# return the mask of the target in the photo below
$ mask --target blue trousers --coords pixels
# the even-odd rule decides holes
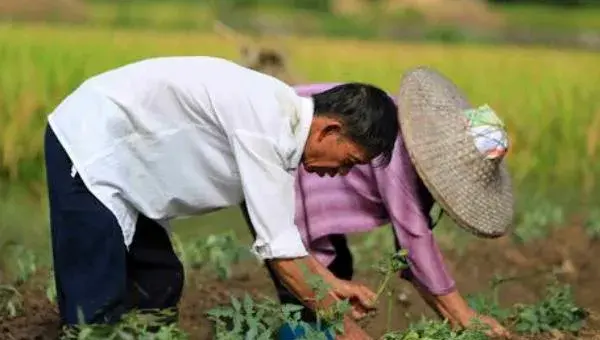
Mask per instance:
[[[132,310],[172,310],[176,313],[176,307],[181,295],[184,279],[183,267],[174,251],[167,233],[160,225],[140,214],[137,223],[133,241],[127,251],[121,229],[114,215],[86,188],[79,175],[71,176],[72,163],[49,126],[45,134],[45,160],[50,210],[51,244],[58,304],[62,323],[67,326],[82,323],[115,323],[125,313]],[[175,320],[164,320],[169,323]]]

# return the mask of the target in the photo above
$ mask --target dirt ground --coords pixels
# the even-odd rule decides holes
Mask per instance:
[[[516,303],[530,303],[536,301],[544,293],[547,279],[544,275],[527,275],[535,272],[554,269],[560,271],[559,280],[573,285],[577,302],[592,313],[584,330],[577,336],[567,336],[557,333],[531,337],[526,339],[600,339],[600,322],[594,311],[600,311],[600,292],[595,292],[600,281],[600,240],[589,240],[582,227],[575,226],[559,229],[546,239],[523,246],[513,244],[507,240],[485,241],[474,243],[460,254],[446,250],[447,262],[463,295],[488,289],[488,281],[496,274],[507,276],[524,276],[520,279],[501,285],[500,294],[502,305],[508,307]],[[225,283],[214,280],[198,273],[188,273],[189,280],[181,303],[181,326],[190,333],[192,339],[211,339],[211,326],[203,315],[204,311],[229,300],[229,293],[240,295],[244,292],[273,296],[273,288],[265,270],[257,266],[245,266],[237,271],[233,279]],[[57,311],[45,298],[43,284],[46,280],[31,280],[21,289],[25,299],[26,315],[10,320],[0,321],[0,339],[15,340],[38,340],[55,339],[57,332]],[[407,283],[396,280],[394,284],[396,296],[403,296],[396,301],[393,310],[393,329],[400,329],[424,314],[433,317],[431,312]],[[375,337],[385,332],[387,322],[384,312],[367,321],[365,328]],[[370,272],[359,272],[357,279],[375,285],[377,277]]]

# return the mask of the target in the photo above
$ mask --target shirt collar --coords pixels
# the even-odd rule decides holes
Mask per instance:
[[[296,151],[292,157],[292,165],[295,169],[299,165],[309,133],[314,113],[314,103],[312,97],[299,97],[298,115],[299,115],[297,123],[294,129],[294,134],[296,138],[297,147]]]

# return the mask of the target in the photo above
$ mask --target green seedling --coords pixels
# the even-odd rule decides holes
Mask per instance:
[[[517,305],[515,308],[514,318],[515,328],[518,332],[526,334],[537,334],[554,330],[576,333],[583,327],[583,324],[588,315],[586,311],[575,304],[570,286],[567,285],[559,286],[556,282],[548,287],[546,297],[542,300],[532,305]]]
[[[45,293],[48,300],[52,303],[56,303],[57,294],[54,276],[54,272],[50,271],[46,285],[46,288]]]
[[[472,329],[464,330],[453,330],[447,321],[435,321],[422,319],[420,322],[412,324],[409,327],[406,331],[398,332],[390,332],[382,336],[379,340],[437,340],[441,339],[448,340],[487,340],[488,338],[484,331],[485,328],[476,326]]]
[[[0,318],[12,318],[18,316],[22,313],[23,309],[23,298],[16,288],[12,286],[8,285],[0,285]]]
[[[211,270],[215,272],[220,280],[224,280],[230,278],[232,274],[232,266],[239,263],[243,260],[250,258],[251,254],[247,248],[241,245],[234,233],[230,232],[221,234],[211,235],[186,244],[182,246],[178,241],[178,248],[184,263],[189,268]]]
[[[6,259],[8,259],[8,267],[10,272],[14,278],[14,283],[17,287],[27,281],[37,270],[37,259],[34,252],[20,244],[16,243],[10,243],[6,245],[7,249]]]
[[[241,301],[232,296],[230,305],[211,309],[207,314],[214,325],[217,340],[250,339],[272,339],[277,331],[284,323],[288,323],[292,328],[302,328],[305,340],[327,340],[327,334],[340,334],[343,330],[343,319],[350,308],[350,303],[346,300],[337,301],[325,309],[318,310],[316,314],[316,326],[300,320],[301,312],[304,306],[292,304],[281,305],[265,297],[259,302],[253,300],[248,294]],[[322,301],[329,293],[330,287],[319,276],[312,274],[303,265],[302,269],[308,283],[314,291],[315,302]]]
[[[600,209],[598,209],[591,212],[587,220],[585,225],[587,233],[590,237],[595,239],[600,238]]]
[[[540,201],[538,204],[534,205],[523,213],[521,220],[513,235],[516,241],[520,243],[524,243],[545,237],[555,227],[564,223],[564,211],[562,207],[552,204],[548,201]]]
[[[275,331],[287,321],[295,325],[300,324],[300,310],[304,307],[296,305],[282,305],[268,298],[264,298],[260,301],[256,301],[246,294],[242,300],[240,300],[232,295],[230,305],[213,308],[207,312],[208,318],[214,323],[216,340],[258,339],[273,339]]]
[[[407,259],[408,251],[403,249],[399,251],[386,256],[377,263],[373,268],[380,274],[384,276],[380,284],[376,294],[376,301],[378,301],[382,294],[388,286],[389,281],[393,275],[404,269],[408,268],[408,261]]]
[[[517,279],[512,277],[501,277],[497,275],[490,281],[490,294],[481,293],[467,296],[467,302],[471,308],[481,314],[493,317],[501,322],[510,316],[510,311],[500,307],[499,294],[499,289],[502,284]]]
[[[146,311],[142,313],[138,311],[133,311],[123,316],[116,325],[82,325],[70,327],[65,327],[60,337],[61,340],[70,340],[74,339],[81,340],[178,340],[187,340],[188,336],[174,324],[165,324],[164,320],[174,316],[172,311]]]

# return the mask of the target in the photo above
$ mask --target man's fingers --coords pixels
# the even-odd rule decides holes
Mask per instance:
[[[367,314],[366,310],[360,307],[353,307],[351,311],[351,315],[353,319],[358,320],[363,319]]]
[[[344,299],[349,299],[354,308],[359,308],[363,310],[365,314],[370,310],[375,309],[374,301],[375,303],[376,294],[367,287],[363,285],[350,282],[345,282],[342,289],[335,290],[334,292],[339,298]]]
[[[363,292],[368,299],[374,303],[377,297],[377,294],[367,287],[363,285],[361,285]]]
[[[355,296],[359,301],[362,306],[368,309],[374,309],[375,307],[375,302],[376,294],[372,292],[369,288],[366,287],[361,285],[357,285],[357,290],[356,288],[357,293]]]

